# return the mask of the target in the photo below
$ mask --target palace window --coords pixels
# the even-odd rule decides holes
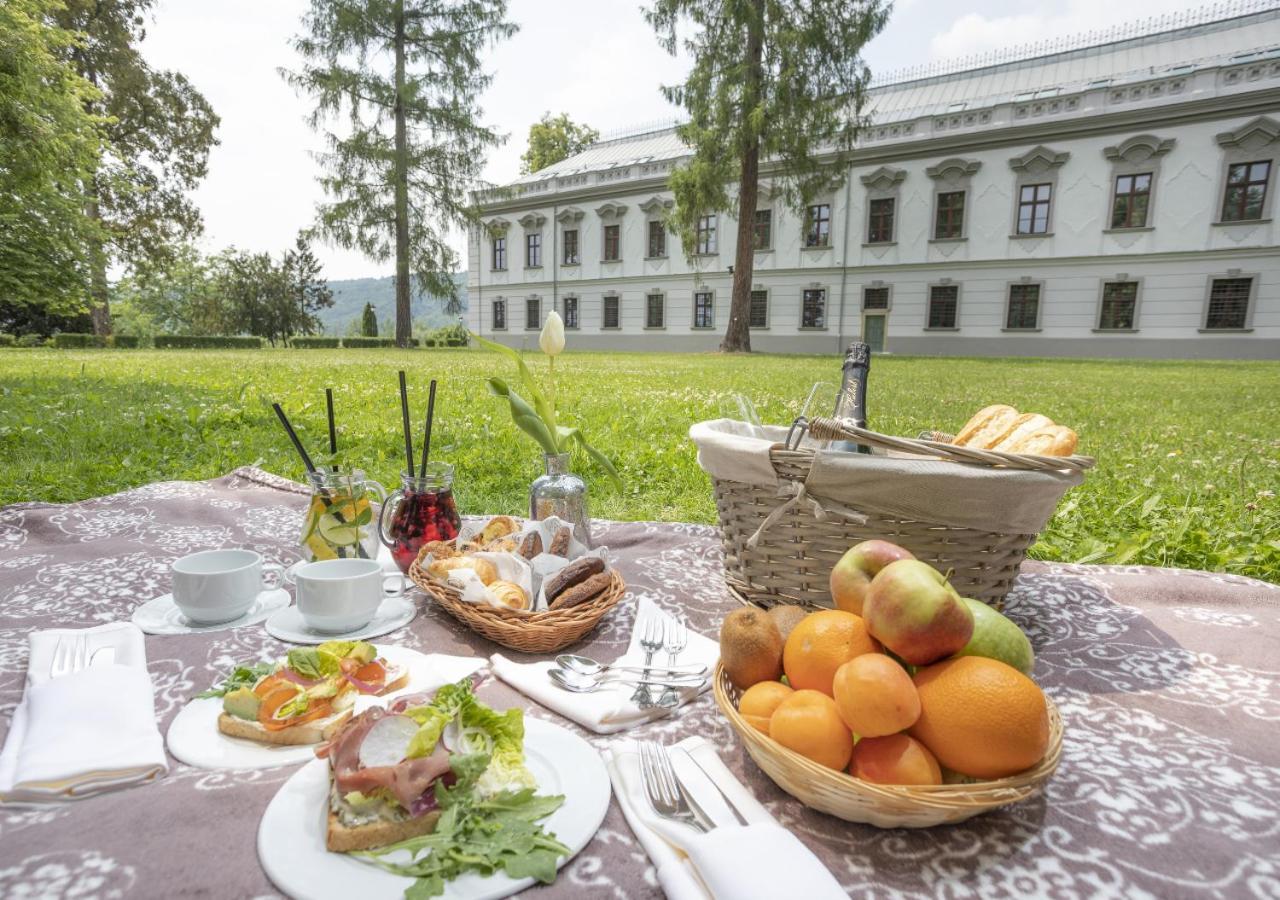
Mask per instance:
[[[1121,175],[1116,177],[1111,222],[1111,228],[1142,228],[1147,226],[1152,177],[1151,173]]]
[[[1099,314],[1098,330],[1115,330],[1126,331],[1135,329],[1138,281],[1115,281],[1104,283]]]
[[[506,330],[506,302],[502,299],[495,299],[492,304],[492,330]]]
[[[541,326],[540,297],[530,297],[526,299],[526,330],[539,330]]]
[[[696,230],[695,253],[699,255],[717,254],[717,218],[715,214],[700,217],[697,221]]]
[[[1009,286],[1008,300],[1005,326],[1006,330],[1033,330],[1039,327],[1040,293],[1040,285],[1035,283],[1017,283]]]
[[[934,239],[954,239],[963,237],[963,231],[966,191],[951,191],[937,193]]]
[[[616,295],[606,295],[603,300],[602,328],[607,329],[616,329],[620,328],[620,297]]]
[[[563,232],[563,263],[566,265],[575,265],[579,263],[579,250],[578,233],[577,229],[568,229]]]
[[[829,204],[814,204],[807,208],[805,224],[805,246],[811,248],[828,247],[830,242],[830,229],[831,213]]]
[[[605,225],[603,229],[603,238],[604,248],[603,259],[606,261],[616,261],[620,259],[620,226],[616,224]]]
[[[1253,279],[1249,277],[1234,277],[1212,279],[1204,327],[1207,330],[1235,330],[1247,328]]]
[[[768,209],[758,210],[754,212],[753,231],[753,250],[762,251],[770,250],[772,246],[772,210]]]
[[[927,320],[927,328],[934,329],[957,329],[958,295],[958,285],[932,285],[929,290]]]
[[[871,244],[892,242],[894,232],[895,198],[889,197],[870,200],[869,207],[869,225],[867,242]]]
[[[693,327],[699,329],[706,329],[713,328],[715,324],[714,317],[714,296],[712,292],[695,292],[693,297],[694,303],[694,312]]]
[[[564,300],[564,327],[567,329],[579,329],[579,301],[577,297],[573,296],[567,296]]]
[[[762,329],[768,327],[768,308],[769,294],[767,290],[753,290],[750,295],[749,328]]]
[[[667,257],[666,242],[667,233],[663,222],[651,219],[648,223],[648,257],[655,259]]]
[[[801,328],[810,329],[826,329],[826,289],[807,289],[802,292]]]
[[[504,235],[503,237],[494,237],[492,240],[492,262],[491,269],[497,271],[507,269],[506,256],[506,239]]]
[[[541,260],[542,237],[540,232],[530,233],[526,235],[526,267],[539,267],[542,265]]]
[[[863,310],[889,310],[889,287],[869,287],[864,289],[863,294]]]
[[[646,304],[645,327],[652,329],[665,328],[665,296],[660,293],[652,293],[646,296]]]
[[[1017,234],[1044,234],[1048,232],[1048,227],[1052,188],[1050,183],[1024,185],[1020,188],[1018,210]]]
[[[1262,219],[1271,165],[1270,161],[1233,164],[1228,167],[1227,182],[1223,204],[1222,221],[1226,222],[1255,220]]]

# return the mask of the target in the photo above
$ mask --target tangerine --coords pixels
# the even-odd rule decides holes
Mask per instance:
[[[832,698],[819,691],[801,688],[781,701],[770,720],[770,736],[784,746],[822,765],[839,770],[843,769],[848,765],[854,746],[852,734],[842,721]]]
[[[864,738],[894,734],[911,726],[919,717],[921,706],[916,687],[903,667],[886,655],[879,653],[866,653],[846,662],[837,670],[833,684],[833,695],[842,719],[855,733]]]
[[[868,632],[863,619],[855,614],[838,610],[822,610],[808,615],[795,626],[785,643],[783,654],[783,667],[790,685],[796,689],[813,689],[832,697],[835,673],[844,663],[860,655],[879,651],[882,647]]]
[[[919,741],[905,734],[893,734],[884,736],[860,739],[855,745],[848,773],[858,778],[878,784],[895,785],[938,785],[942,783],[941,769],[935,756]]]
[[[739,701],[739,713],[754,727],[766,735],[770,733],[770,720],[778,705],[787,697],[794,693],[793,689],[779,682],[773,681],[766,681],[755,684],[743,693]]]

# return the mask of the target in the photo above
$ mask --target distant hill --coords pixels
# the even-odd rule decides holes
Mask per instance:
[[[395,305],[393,278],[389,276],[382,278],[366,278],[329,281],[329,287],[333,291],[334,305],[318,313],[326,333],[344,334],[350,323],[360,317],[367,301],[373,303],[380,323],[394,319]],[[425,322],[428,327],[443,327],[456,323],[456,318],[444,314],[442,298],[415,292],[412,302],[412,318],[414,322]],[[466,274],[454,274],[455,281],[459,286],[460,300],[465,310],[467,303]]]

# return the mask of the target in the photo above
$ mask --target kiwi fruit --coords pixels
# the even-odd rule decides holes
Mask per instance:
[[[767,611],[768,615],[778,629],[784,643],[795,626],[811,612],[800,605],[789,604],[771,606]]]
[[[720,645],[721,661],[732,683],[741,690],[760,682],[778,679],[782,674],[782,656],[784,641],[778,628],[766,612],[754,607],[746,607],[734,611],[725,618],[720,631]]]

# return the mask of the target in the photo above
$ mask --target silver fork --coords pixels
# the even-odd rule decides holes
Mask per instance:
[[[645,629],[639,641],[641,649],[645,651],[644,669],[651,667],[654,655],[663,648],[664,640],[664,624],[662,618],[656,615],[646,620]],[[649,685],[642,682],[632,696],[632,701],[637,703],[641,709],[648,709],[653,707],[654,703]]]
[[[683,620],[678,619],[673,621],[666,634],[665,649],[668,655],[668,666],[674,666],[680,653],[685,649],[688,639],[687,628]],[[673,708],[679,705],[679,695],[674,686],[668,686],[664,690],[658,702],[658,706],[665,708]]]
[[[55,678],[81,671],[87,666],[87,643],[83,635],[79,635],[72,637],[61,637],[56,645],[50,672],[50,677]]]
[[[640,742],[641,773],[646,796],[651,806],[659,816],[681,822],[705,833],[716,826],[700,808],[677,779],[665,747],[655,742]]]

